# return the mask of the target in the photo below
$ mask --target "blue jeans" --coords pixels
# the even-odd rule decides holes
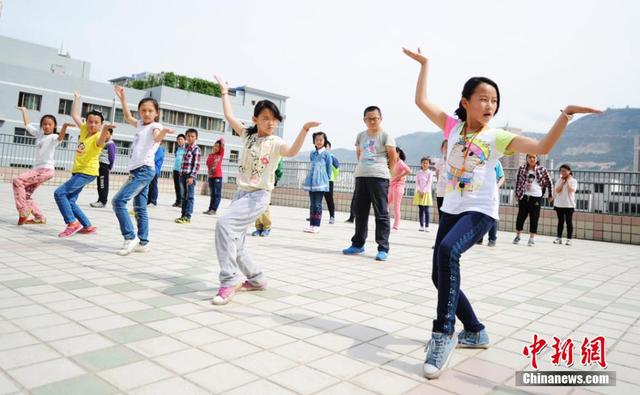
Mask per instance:
[[[485,328],[477,318],[469,301],[460,288],[460,268],[459,261],[462,254],[471,247],[488,231],[495,221],[493,218],[478,212],[466,212],[453,216],[442,211],[433,254],[432,280],[438,291],[437,318],[433,322],[433,331],[449,334],[454,333],[455,319],[456,315],[463,324],[466,331],[477,332]]]
[[[310,200],[310,226],[320,226],[321,222],[322,212],[322,202],[325,192],[309,192]]]
[[[124,236],[125,240],[133,240],[136,236],[127,208],[127,202],[133,198],[134,202],[133,206],[137,223],[138,230],[137,234],[141,244],[144,245],[148,243],[148,217],[147,210],[149,185],[155,174],[155,169],[148,166],[142,166],[130,171],[129,178],[112,200],[112,206],[120,225],[121,234]]]
[[[157,205],[158,195],[158,175],[157,173],[151,181],[149,186],[148,199],[148,203],[152,203],[156,205]]]
[[[420,226],[429,227],[430,218],[430,214],[429,209],[430,211],[430,206],[427,206],[419,205],[419,218]]]
[[[222,177],[217,177],[215,178],[208,178],[208,182],[210,191],[210,199],[209,210],[217,211],[221,200],[222,182]]]
[[[190,177],[181,174],[180,181],[183,187],[184,192],[182,204],[182,217],[191,218],[193,211],[195,195],[196,178],[194,177],[191,185],[187,185],[187,179]]]
[[[54,192],[54,198],[66,224],[69,224],[77,220],[81,223],[83,227],[87,227],[91,226],[91,222],[76,203],[78,197],[83,188],[88,184],[95,180],[97,176],[92,176],[80,173],[75,173],[69,180],[57,188]]]

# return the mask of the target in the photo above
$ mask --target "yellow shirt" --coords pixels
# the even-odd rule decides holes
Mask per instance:
[[[99,157],[102,147],[96,146],[101,133],[99,132],[89,135],[88,125],[82,124],[77,148],[72,169],[72,173],[80,173],[92,176],[99,176]]]

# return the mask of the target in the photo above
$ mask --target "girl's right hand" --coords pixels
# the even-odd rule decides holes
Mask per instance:
[[[112,124],[105,124],[103,127],[103,131],[106,131],[111,129],[115,129],[116,127],[116,125]]]
[[[119,99],[123,99],[125,95],[125,92],[124,87],[118,85],[114,85],[114,91],[117,96]]]
[[[71,127],[75,126],[75,123],[63,123],[62,127],[65,128]]]
[[[304,124],[303,128],[305,131],[309,131],[312,128],[317,127],[321,124],[320,122],[312,121]]]
[[[417,53],[403,47],[403,51],[406,55],[420,63],[422,65],[426,64],[427,62],[427,58],[423,55],[421,53],[420,48],[417,49]]]
[[[73,94],[75,100],[79,99],[81,95],[80,94],[78,91],[74,91]]]
[[[27,111],[27,108],[23,106],[16,106],[16,107],[19,111],[23,112],[23,113]]]
[[[220,87],[221,93],[222,94],[228,93],[228,89],[229,89],[228,85],[220,76],[216,75],[214,75],[214,77]]]

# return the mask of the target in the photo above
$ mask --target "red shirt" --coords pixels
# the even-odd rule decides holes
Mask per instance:
[[[221,147],[218,153],[210,153],[205,164],[208,166],[208,178],[223,178],[222,168],[222,164],[224,155],[224,149],[225,148]]]

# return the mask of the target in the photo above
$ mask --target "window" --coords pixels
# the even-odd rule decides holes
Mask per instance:
[[[189,113],[165,109],[162,109],[162,122],[165,123],[180,126],[192,127],[207,130],[224,131],[225,122],[221,119],[215,118]]]
[[[618,213],[619,211],[619,203],[617,202],[609,202],[608,207],[609,208],[608,212],[611,213]]]
[[[29,134],[25,128],[22,128],[16,127],[14,133],[13,143],[16,144],[31,145],[35,145],[35,138]]]
[[[114,118],[114,122],[121,123],[126,123],[124,119],[124,114],[122,109],[116,108]],[[130,111],[131,113],[134,118],[139,119],[139,115],[137,111],[131,110]]]
[[[576,209],[579,210],[589,210],[589,200],[579,199],[577,200],[576,201]]]
[[[236,177],[228,177],[227,179],[227,183],[230,184],[236,184]]]
[[[71,110],[73,101],[71,100],[65,99],[61,99],[60,98],[59,103],[58,113],[61,114],[67,115],[71,115]]]
[[[23,92],[19,92],[18,105],[20,107],[26,107],[27,109],[39,111],[41,110],[42,95],[35,94]]]
[[[604,193],[604,184],[594,184],[594,192],[597,193]]]
[[[108,107],[91,103],[83,103],[82,106],[82,113],[86,118],[86,114],[91,111],[96,111],[101,112],[103,116],[105,121],[109,121],[111,118],[111,107]]]
[[[118,140],[113,140],[116,146],[116,150],[117,154],[122,155],[127,155],[129,154],[129,150],[131,146],[131,142]]]
[[[238,163],[239,157],[239,151],[235,150],[231,150],[230,153],[229,158],[229,162],[232,163]]]

